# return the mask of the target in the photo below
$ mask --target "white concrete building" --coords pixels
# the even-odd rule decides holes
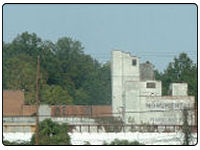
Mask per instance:
[[[195,121],[194,110],[193,111],[195,101],[194,96],[187,96],[187,83],[172,83],[170,86],[170,96],[162,96],[162,85],[161,81],[157,81],[154,79],[153,66],[148,62],[140,64],[139,58],[135,56],[131,56],[131,54],[116,50],[112,51],[112,65],[111,69],[112,73],[112,109],[114,116],[121,117],[126,124],[156,124],[181,125],[183,120],[183,115],[182,111],[186,106],[189,110],[189,118],[190,124],[194,124]]]

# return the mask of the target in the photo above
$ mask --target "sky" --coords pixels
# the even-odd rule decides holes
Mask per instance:
[[[197,7],[193,4],[110,4],[7,4],[3,6],[3,41],[7,43],[12,41],[16,36],[26,31],[30,33],[35,33],[44,40],[50,40],[55,43],[59,38],[66,37],[70,37],[81,42],[84,48],[84,53],[89,54],[103,64],[111,59],[111,50],[116,49],[131,53],[133,55],[139,57],[141,62],[149,61],[160,71],[166,69],[169,62],[173,61],[174,57],[178,57],[181,52],[185,52],[197,64]]]

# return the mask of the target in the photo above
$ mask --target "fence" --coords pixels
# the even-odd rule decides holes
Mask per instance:
[[[80,125],[74,124],[76,125],[69,125],[69,132],[90,132],[88,133],[94,132],[98,132],[96,133],[103,132],[178,132],[182,130],[183,126],[181,125],[113,125],[109,124],[95,125],[88,124]],[[197,126],[188,126],[190,127],[192,132],[197,132]]]

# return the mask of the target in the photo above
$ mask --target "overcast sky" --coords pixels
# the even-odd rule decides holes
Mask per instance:
[[[192,4],[172,4],[157,5],[153,4],[149,5],[145,4],[140,5],[138,4],[85,4],[64,4],[60,5],[56,4],[42,4],[38,5],[34,4],[8,4],[3,6],[3,40],[6,42],[10,42],[19,34],[26,31],[30,33],[35,33],[44,40],[50,40],[55,42],[60,38],[65,36],[78,40],[83,44],[85,53],[90,54],[95,58],[101,62],[110,61],[112,49],[117,49],[132,53],[132,55],[139,56],[142,62],[149,60],[158,70],[163,71],[167,66],[169,62],[173,60],[174,56],[178,56],[182,52],[186,52],[192,60],[196,63],[197,59],[197,7]]]

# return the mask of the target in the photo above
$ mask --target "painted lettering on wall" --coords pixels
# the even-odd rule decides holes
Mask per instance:
[[[166,118],[159,117],[155,118],[157,117],[151,117],[150,120],[151,123],[154,124],[177,124],[178,123],[179,124],[183,122],[183,118],[174,118],[170,117]]]
[[[191,108],[191,105],[190,104],[182,103],[176,103],[170,102],[172,103],[160,102],[147,102],[146,105],[147,108],[150,109],[164,109],[162,110],[169,109],[175,110],[180,109],[184,109],[184,107]]]

